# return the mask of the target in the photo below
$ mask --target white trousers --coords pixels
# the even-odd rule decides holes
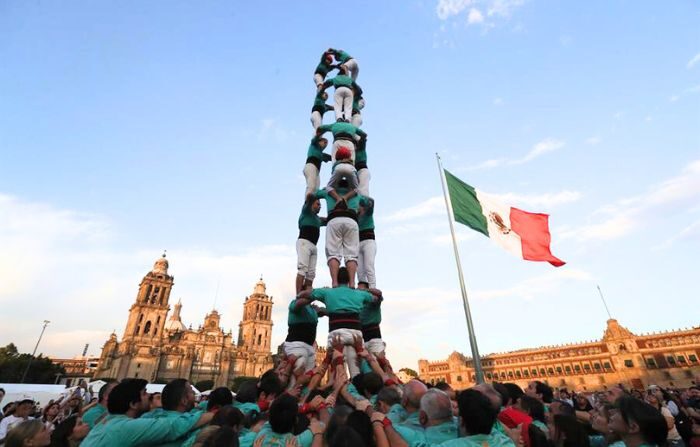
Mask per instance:
[[[359,366],[357,360],[357,355],[353,343],[353,336],[356,336],[362,339],[362,332],[358,330],[342,328],[328,332],[328,349],[333,349],[331,343],[334,336],[340,336],[340,340],[344,345],[344,355],[349,374],[351,378],[360,373]]]
[[[350,140],[341,139],[337,140],[334,140],[331,154],[332,158],[332,162],[335,163],[336,159],[335,155],[337,151],[340,147],[345,147],[349,149],[351,153],[351,158],[354,163],[355,157],[355,143]]]
[[[350,121],[352,114],[353,91],[347,87],[342,86],[335,89],[334,98],[334,108],[336,121],[339,119],[346,119]]]
[[[361,113],[356,113],[352,115],[351,120],[351,125],[352,123],[355,127],[359,127],[361,126],[363,122]]]
[[[291,342],[283,342],[283,350],[287,356],[293,355],[297,357],[296,363],[293,368],[295,370],[303,366],[305,372],[307,372],[315,367],[316,358],[313,346],[300,341],[295,341]]]
[[[305,239],[297,239],[296,247],[297,255],[297,272],[299,276],[303,276],[308,281],[312,281],[315,277],[317,258],[317,246],[311,242]]]
[[[386,345],[381,338],[375,338],[368,341],[364,344],[365,348],[374,355],[378,355],[384,352]]]
[[[342,177],[346,177],[348,181],[348,189],[354,189],[358,188],[359,184],[358,175],[356,168],[352,164],[348,163],[338,163],[335,167],[327,185],[327,187],[336,188],[338,183]]]
[[[324,76],[320,75],[322,74],[314,73],[313,80],[314,78],[314,82],[317,87],[322,84],[323,84],[324,80]]]
[[[305,197],[316,192],[320,187],[319,169],[312,163],[306,163],[303,170],[303,173],[306,180],[306,186]]]
[[[357,78],[359,74],[359,66],[356,60],[354,58],[347,61],[343,64],[342,65],[348,68],[348,70],[350,73],[351,78],[352,78],[354,82]]]
[[[377,247],[375,239],[368,239],[366,240],[360,241],[359,247],[358,264],[358,281],[368,283],[370,288],[376,288],[375,261]]]
[[[317,111],[313,111],[311,114],[310,120],[313,128],[313,136],[314,134],[315,136],[317,128],[322,125],[322,117],[321,113]]]
[[[363,168],[357,171],[358,183],[358,189],[360,194],[366,197],[371,197],[369,193],[369,183],[371,178],[369,168]]]
[[[346,263],[350,261],[357,261],[359,252],[359,232],[357,222],[349,217],[337,217],[328,221],[326,232],[326,248],[325,246],[327,261],[334,259],[340,262],[344,259]]]

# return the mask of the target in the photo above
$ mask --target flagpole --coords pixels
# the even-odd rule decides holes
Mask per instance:
[[[467,324],[469,339],[477,384],[484,383],[484,375],[475,335],[466,289],[458,248],[454,227],[454,218],[451,203],[447,191],[444,173],[439,155],[436,152],[436,157],[441,179],[441,183],[446,205],[454,252],[458,273],[461,291],[464,310]]]

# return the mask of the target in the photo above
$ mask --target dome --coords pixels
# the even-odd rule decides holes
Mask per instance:
[[[265,295],[266,293],[266,286],[264,281],[263,280],[262,275],[260,279],[256,284],[254,290],[254,294],[258,294]]]
[[[164,328],[164,330],[170,332],[182,332],[187,330],[187,328],[182,322],[182,321],[175,319],[170,319],[165,323]]]
[[[153,269],[152,272],[154,273],[167,275],[168,271],[169,263],[166,258],[166,254],[164,252],[162,256],[162,257],[155,261]]]

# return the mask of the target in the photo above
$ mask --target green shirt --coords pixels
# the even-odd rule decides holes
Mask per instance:
[[[321,220],[319,216],[313,211],[312,206],[313,201],[306,201],[303,206],[298,220],[298,228],[300,229],[304,226],[308,226],[316,228],[321,228]]]
[[[374,205],[374,200],[370,198],[365,198],[366,200],[361,202],[361,203],[365,211],[358,216],[358,223],[359,231],[368,230],[374,230],[375,228],[373,217]]]
[[[343,63],[347,62],[349,60],[353,57],[346,52],[342,50],[334,50],[335,58],[338,62]]]
[[[324,161],[324,152],[318,144],[320,137],[315,137],[311,139],[311,141],[307,153],[307,158],[314,158],[320,161]]]
[[[297,300],[295,299],[290,302],[289,308],[288,319],[288,325],[298,324],[303,323],[309,323],[318,324],[318,315],[315,309],[309,305],[300,306],[297,310]]]
[[[377,325],[381,323],[381,302],[373,302],[365,305],[360,313],[360,321],[362,326]]]
[[[110,415],[95,426],[81,443],[81,447],[123,447],[150,446],[175,440],[187,434],[199,418],[182,417],[178,418],[130,418],[125,415]]]
[[[338,313],[360,313],[364,305],[373,301],[373,296],[367,291],[349,288],[347,285],[341,285],[335,288],[327,288],[313,289],[311,296],[311,300],[317,300],[325,304],[327,310],[329,314]]]
[[[324,188],[316,192],[315,197],[321,199],[325,199],[329,213],[335,208],[337,202],[335,198]],[[358,211],[361,203],[362,203],[364,207],[368,203],[367,198],[359,194],[355,194],[353,197],[347,200],[347,204],[348,208],[356,212]],[[335,191],[341,196],[347,193],[349,189],[343,188],[336,188]]]
[[[350,123],[343,122],[339,122],[323,125],[318,128],[321,132],[327,132],[329,131],[333,133],[334,137],[340,134],[346,134],[354,138],[355,136],[365,137],[366,133],[359,128],[355,126]]]
[[[248,433],[242,434],[239,435],[239,447],[252,447],[256,437],[257,437],[258,433],[253,431],[249,431]]]
[[[426,427],[422,430],[416,430],[406,427],[399,426],[394,428],[410,447],[427,447],[433,445],[442,443],[449,440],[453,440],[459,437],[459,430],[457,425],[454,421],[450,421],[438,425]]]
[[[515,445],[511,439],[506,436],[499,433],[492,433],[488,435],[481,434],[464,437],[446,441],[440,444],[441,447],[515,447]]]
[[[107,408],[100,404],[98,404],[91,408],[84,413],[82,417],[83,422],[89,425],[91,429],[95,426],[97,420],[101,418],[107,414]]]
[[[232,405],[233,407],[238,409],[245,415],[249,414],[250,412],[255,411],[260,412],[260,408],[259,407],[256,403],[250,402],[245,402],[241,403],[241,402],[234,401]]]
[[[280,434],[273,431],[268,421],[263,426],[258,434],[257,433],[256,439],[263,436],[265,437],[264,441],[262,444],[263,447],[286,447],[286,440],[291,437],[296,438],[297,444],[298,447],[310,447],[313,440],[313,436],[310,430],[308,429],[296,436],[291,433]]]
[[[394,425],[398,424],[404,420],[408,416],[406,411],[401,404],[393,404],[390,408],[386,415],[386,416]]]
[[[325,84],[332,84],[336,88],[341,87],[345,87],[352,88],[354,81],[350,76],[340,74],[330,79]]]
[[[157,408],[141,415],[140,419],[173,419],[182,418],[192,420],[194,425],[204,412],[199,406],[190,411],[182,413],[180,412],[169,410],[165,410],[161,408]],[[153,446],[168,447],[178,447],[182,445],[192,445],[201,428],[199,428],[172,442],[160,443],[154,443]]]
[[[408,415],[402,422],[398,424],[398,427],[406,427],[410,429],[417,430],[424,430],[419,420],[419,411],[416,411]]]

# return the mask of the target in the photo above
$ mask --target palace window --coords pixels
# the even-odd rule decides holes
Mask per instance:
[[[590,372],[591,368],[590,364],[587,364],[587,363],[583,365],[583,369],[587,372]]]
[[[529,376],[529,371],[527,370],[523,370],[523,376],[526,378],[530,377]]]
[[[558,374],[562,374],[562,367],[558,366],[557,365],[556,370]]]
[[[646,358],[646,364],[648,368],[656,368],[657,366],[654,358]]]
[[[685,364],[686,362],[686,360],[684,356],[680,355],[677,356],[678,363]]]
[[[571,367],[567,365],[565,366],[565,370],[567,374],[571,374]]]
[[[462,381],[462,376],[460,375],[457,376],[457,381],[460,382]]]
[[[534,377],[538,376],[537,375],[537,371],[536,369],[532,369],[531,371],[531,375]]]
[[[521,372],[518,370],[516,370],[515,373],[516,378],[520,379],[522,376],[521,377]]]
[[[490,373],[486,373],[486,375],[487,379],[491,380],[492,378],[492,374]]]
[[[601,364],[599,363],[595,363],[594,365],[594,369],[597,370],[601,370]]]
[[[697,363],[698,361],[698,360],[695,354],[690,354],[688,357],[689,361],[692,363]]]
[[[670,365],[674,365],[676,364],[676,360],[675,360],[674,356],[667,356],[667,360]]]
[[[547,373],[550,375],[553,375],[554,373],[554,369],[550,367],[550,368],[547,369]]]
[[[606,370],[610,370],[611,368],[611,364],[608,362],[604,362],[604,367]]]
[[[581,372],[581,368],[580,365],[576,364],[575,366],[574,364],[574,369],[576,373],[580,373]]]
[[[624,361],[624,365],[629,368],[632,368],[634,365],[632,360],[631,360],[628,359]]]
[[[513,371],[509,371],[508,373],[508,377],[511,378],[513,378],[514,374],[513,375]]]
[[[544,368],[540,368],[539,372],[541,376],[547,375],[546,374],[546,370]]]

